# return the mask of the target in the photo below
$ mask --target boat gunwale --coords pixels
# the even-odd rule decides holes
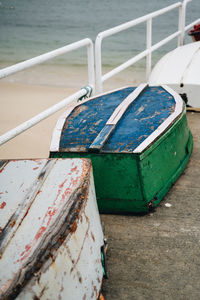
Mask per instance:
[[[121,151],[121,153],[127,153],[140,154],[152,145],[153,142],[157,141],[176,120],[181,114],[184,110],[184,106],[182,98],[172,89],[166,85],[161,85],[161,87],[174,97],[175,103],[175,109],[173,113],[152,133],[132,152],[126,151]],[[85,100],[80,103],[76,103],[73,107],[68,108],[61,116],[58,120],[54,129],[50,149],[50,153],[59,152],[70,152],[72,153],[77,152],[81,152],[88,153],[87,149],[78,147],[80,149],[72,148],[64,148],[64,149],[59,147],[62,130],[66,119],[74,109],[82,104],[95,99],[101,96],[105,95],[131,87],[132,86],[129,86],[113,90]],[[109,151],[103,151],[99,153],[114,153]]]
[[[163,134],[167,129],[177,118],[183,111],[183,109],[184,107],[182,98],[176,92],[166,85],[161,85],[161,87],[174,97],[175,103],[175,109],[174,111],[161,125],[149,136],[132,152],[135,153],[140,153],[144,151],[147,148],[158,138]]]

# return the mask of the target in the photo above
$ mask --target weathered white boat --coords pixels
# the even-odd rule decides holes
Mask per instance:
[[[182,95],[187,104],[193,107],[200,107],[200,98],[199,100],[200,89],[200,42],[195,42],[179,47],[168,53],[163,57],[160,60],[155,66],[149,78],[149,84],[153,86],[157,85],[166,84],[172,88],[177,92]]]
[[[91,163],[88,159],[42,159],[40,160],[27,160],[1,161],[0,176],[1,187],[0,192],[0,252],[1,256],[0,263],[0,299],[55,299],[68,299],[72,300],[83,299],[97,299],[101,289],[103,274],[103,268],[101,260],[101,248],[103,244],[103,236],[96,202]]]

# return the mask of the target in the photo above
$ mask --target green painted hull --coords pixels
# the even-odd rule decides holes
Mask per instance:
[[[156,207],[183,171],[188,161],[191,154],[193,145],[192,136],[187,123],[185,110],[179,118],[165,133],[143,152],[138,154],[132,153],[89,153],[51,152],[50,157],[86,157],[92,160],[95,184],[97,199],[100,213],[136,213],[147,212],[151,207]]]

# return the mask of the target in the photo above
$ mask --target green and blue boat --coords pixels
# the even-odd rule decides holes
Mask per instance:
[[[191,154],[193,145],[192,136],[187,123],[185,105],[181,97],[167,86],[151,87],[146,84],[142,84],[137,87],[129,87],[109,92],[105,94],[79,102],[65,112],[58,121],[53,134],[50,152],[50,158],[60,157],[65,158],[82,157],[92,159],[94,177],[98,206],[101,213],[140,213],[147,212],[156,207],[183,171]]]

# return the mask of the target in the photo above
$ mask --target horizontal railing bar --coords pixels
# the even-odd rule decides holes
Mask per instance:
[[[144,51],[140,53],[134,57],[130,59],[124,63],[110,71],[110,72],[107,73],[102,76],[102,82],[106,81],[107,80],[113,76],[129,67],[138,61],[143,58],[148,54],[148,50],[144,50]]]
[[[106,81],[107,80],[113,76],[129,67],[137,62],[148,55],[150,53],[151,53],[162,46],[170,41],[176,37],[180,34],[180,31],[178,31],[173,34],[167,37],[156,44],[145,50],[134,57],[130,59],[124,63],[107,73],[102,76],[102,82]]]
[[[58,111],[65,107],[67,104],[84,96],[87,96],[88,93],[91,94],[92,88],[89,86],[83,88],[79,91],[64,99],[58,103],[42,112],[30,119],[21,124],[15,128],[0,136],[0,145],[1,145],[25,131],[53,114]]]
[[[181,31],[178,31],[165,38],[159,42],[153,45],[149,50],[150,51],[151,49],[151,53],[152,52],[156,50],[165,44],[171,41],[172,40],[176,37],[180,35]]]
[[[96,75],[96,84],[97,94],[102,92],[102,84],[103,82],[111,77],[127,68],[146,56],[152,52],[150,52],[151,48],[148,47],[148,49],[137,55],[121,65],[117,67],[111,71],[103,75],[102,76],[101,48],[103,39],[110,36],[137,25],[141,23],[146,22],[153,19],[151,18],[153,18],[166,13],[177,8],[179,8],[179,12],[182,7],[182,2],[178,2],[162,9],[158,10],[154,12],[141,17],[122,24],[114,27],[105,31],[99,33],[97,36],[95,44],[95,53]],[[179,31],[178,34],[181,35],[181,31]],[[176,32],[174,36],[176,36]]]
[[[185,31],[189,29],[195,25],[199,23],[200,23],[200,18],[195,21],[184,27],[186,28],[184,29]]]
[[[182,5],[181,1],[176,3],[162,9],[158,10],[157,11],[146,15],[128,22],[122,24],[114,27],[105,31],[99,33],[97,37],[98,38],[104,38],[122,31],[139,24],[157,16],[161,15],[170,11],[181,6]]]
[[[42,63],[58,56],[65,54],[69,52],[80,48],[84,46],[91,45],[93,46],[92,41],[88,38],[86,38],[79,41],[62,47],[52,51],[46,53],[27,60],[22,62],[0,70],[0,79],[8,76],[15,73],[26,69]]]

